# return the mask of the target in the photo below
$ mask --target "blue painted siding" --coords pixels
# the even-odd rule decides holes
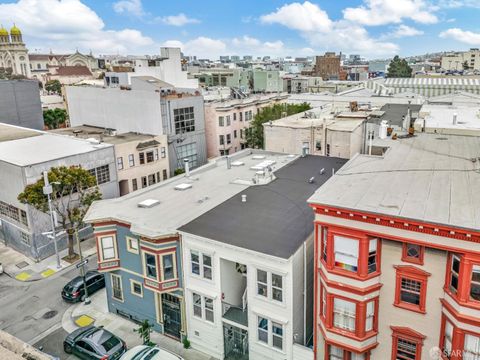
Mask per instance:
[[[110,312],[127,316],[137,321],[142,321],[146,319],[154,326],[155,331],[163,333],[163,325],[157,322],[157,315],[155,299],[155,292],[143,286],[143,276],[142,253],[140,249],[138,255],[127,250],[127,237],[140,239],[131,233],[127,227],[118,225],[99,228],[98,231],[116,230],[116,236],[118,255],[120,262],[120,269],[105,273],[108,308]],[[144,245],[154,249],[175,248],[176,256],[177,274],[180,288],[172,292],[174,294],[178,296],[183,296],[183,270],[181,249],[179,240],[166,243],[156,244],[147,242],[143,242]],[[112,291],[111,274],[121,275],[124,302],[116,300],[112,296]],[[134,280],[142,283],[143,297],[140,297],[131,293],[131,285],[130,280]],[[139,239],[139,248],[143,245]]]

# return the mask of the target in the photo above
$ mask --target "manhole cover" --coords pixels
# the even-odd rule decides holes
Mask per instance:
[[[57,315],[58,312],[54,310],[50,311],[49,311],[45,313],[42,317],[42,318],[46,319],[50,319]]]
[[[28,266],[29,264],[25,261],[23,261],[15,265],[19,268],[22,269]]]

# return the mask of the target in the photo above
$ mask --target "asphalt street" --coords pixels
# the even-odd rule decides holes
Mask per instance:
[[[5,274],[0,275],[0,328],[26,342],[44,346],[44,351],[53,355],[59,356],[62,360],[67,358],[63,350],[62,342],[67,333],[61,327],[62,314],[72,305],[63,301],[60,294],[63,287],[66,283],[79,274],[79,269],[73,266],[48,278],[31,282],[20,282],[9,277]],[[91,257],[88,266],[92,270],[95,266],[94,257]]]

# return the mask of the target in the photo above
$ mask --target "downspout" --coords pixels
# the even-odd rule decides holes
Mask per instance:
[[[307,312],[306,314],[307,308],[307,266],[306,245],[306,241],[304,241],[303,246],[304,267],[304,272],[303,276],[304,280],[303,299],[304,314],[303,319],[303,345],[306,346],[306,324]]]

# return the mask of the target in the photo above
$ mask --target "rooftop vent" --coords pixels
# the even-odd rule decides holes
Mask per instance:
[[[192,184],[186,183],[181,183],[181,184],[174,186],[175,190],[179,190],[182,191],[188,189],[192,187]]]
[[[257,160],[261,160],[266,158],[266,156],[262,155],[256,155],[252,156],[252,159]]]
[[[161,201],[154,199],[147,199],[143,201],[139,203],[138,202],[138,207],[143,208],[151,208],[161,203],[159,202]]]
[[[276,163],[274,160],[266,160],[258,164],[251,167],[249,168],[252,170],[264,170],[270,167]]]
[[[235,161],[231,163],[231,166],[236,167],[243,166],[244,164],[244,162],[240,161]]]

